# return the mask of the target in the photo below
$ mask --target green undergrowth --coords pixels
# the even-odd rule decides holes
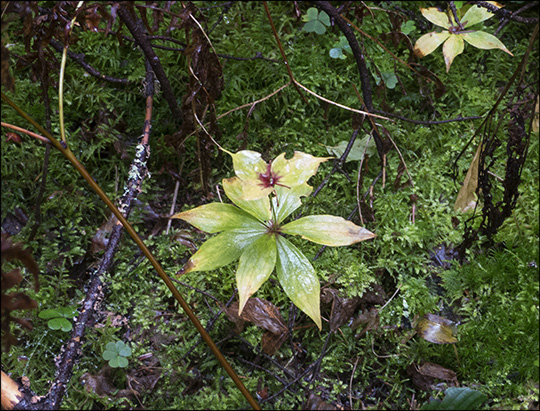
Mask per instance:
[[[461,243],[466,216],[454,211],[454,202],[479,141],[474,141],[458,162],[458,180],[452,179],[453,162],[480,124],[479,120],[430,126],[375,120],[389,131],[404,159],[413,184],[394,189],[400,158],[394,149],[388,153],[384,188],[380,177],[364,201],[373,207],[373,215],[364,214],[364,226],[378,237],[349,247],[321,247],[301,239],[290,238],[312,262],[323,287],[335,288],[348,298],[365,295],[375,284],[383,287],[387,304],[380,312],[380,325],[362,334],[345,323],[331,338],[316,379],[304,380],[262,407],[268,409],[300,408],[311,391],[329,402],[368,408],[409,409],[413,395],[420,406],[430,395],[414,386],[406,369],[412,362],[432,362],[455,371],[460,385],[478,390],[489,396],[482,409],[525,409],[538,394],[539,372],[538,300],[539,170],[538,134],[533,132],[516,208],[500,229],[492,249],[481,248],[482,238],[468,251],[465,264],[452,263],[447,270],[433,266],[429,253],[442,244],[451,247]],[[129,238],[122,239],[112,270],[104,276],[105,294],[96,326],[88,328],[80,359],[75,366],[62,409],[110,409],[142,406],[151,409],[246,409],[248,404],[203,342],[198,343],[198,334],[157,274]],[[20,314],[34,323],[33,331],[14,330],[21,343],[2,355],[3,368],[14,377],[29,376],[34,393],[45,395],[54,379],[54,359],[70,334],[47,328],[47,321],[38,317],[40,310],[81,305],[89,270],[103,254],[89,255],[93,236],[111,213],[59,153],[51,152],[47,184],[41,208],[43,219],[35,239],[29,243],[45,149],[25,136],[23,145],[2,143],[2,220],[19,206],[31,219],[13,239],[29,247],[40,268],[40,292],[33,292],[29,275],[22,288],[38,302],[39,309]],[[263,330],[249,322],[238,337],[231,321],[220,311],[235,292],[236,263],[214,271],[174,276],[208,236],[175,219],[168,234],[163,229],[150,236],[156,222],[143,207],[164,215],[169,213],[175,183],[164,167],[183,168],[177,213],[224,197],[220,180],[233,175],[232,162],[216,149],[212,151],[211,200],[200,191],[196,136],[186,139],[181,157],[163,142],[176,129],[162,94],[155,100],[149,169],[152,174],[144,183],[130,220],[169,275],[182,282],[176,285],[232,365],[250,392],[277,393],[290,378],[260,353]],[[87,76],[78,65],[68,62],[65,85],[66,124],[69,145],[101,187],[114,200],[120,196],[144,121],[144,101],[138,89],[145,69],[140,51],[85,31],[72,50],[85,53],[97,70],[136,81],[136,85],[118,89]],[[510,23],[503,33],[503,41],[516,57],[490,50],[465,49],[447,74],[441,52],[428,55],[420,62],[438,75],[448,90],[441,98],[428,102],[407,69],[399,64],[396,69],[405,89],[374,86],[374,105],[414,119],[434,120],[487,114],[515,69],[528,44],[529,26]],[[297,150],[321,157],[328,156],[326,147],[350,140],[351,113],[308,96],[307,105],[292,85],[255,106],[246,128],[247,108],[220,119],[221,145],[232,152],[243,148],[263,153],[265,160]],[[323,35],[303,32],[289,2],[268,2],[295,78],[307,87],[329,99],[353,107],[361,107],[351,83],[360,89],[356,63],[348,52],[345,59],[333,59],[327,54],[342,34],[333,26]],[[140,356],[150,353],[158,359],[161,376],[153,390],[131,399],[100,397],[79,382],[84,373],[97,374],[106,363],[101,355],[109,341],[129,341],[132,352],[127,370],[144,365]],[[236,2],[210,35],[217,52],[242,57],[262,56],[281,61],[261,2]],[[216,104],[218,115],[268,95],[289,81],[283,64],[260,59],[243,61],[223,59],[225,90]],[[332,214],[361,222],[355,209],[359,161],[348,162],[334,174],[316,197],[304,199],[303,215]],[[286,342],[272,358],[283,367],[300,352],[304,367],[319,358],[330,328],[324,320],[321,334],[303,313],[296,311],[295,348]],[[459,321],[456,346],[432,344],[412,335],[414,320],[429,312],[443,316],[450,311]],[[34,104],[42,91],[27,69],[16,70],[16,94],[6,93],[41,124],[45,124],[42,104]],[[184,56],[156,49],[180,103],[188,80]],[[277,305],[286,325],[292,312],[290,302],[273,277],[254,295]],[[392,28],[387,14],[375,9],[372,16],[365,16],[361,29],[376,36]],[[365,38],[366,51],[380,71],[394,71],[394,61],[377,45]],[[382,169],[376,155],[363,164],[362,197]],[[332,160],[322,164],[309,184],[316,188],[332,170]],[[2,104],[2,121],[26,126],[9,107]],[[111,379],[118,389],[126,388],[126,370],[115,369]],[[220,18],[221,7],[205,9],[209,28]],[[23,42],[13,33],[13,53],[24,54]],[[166,23],[155,33],[185,39],[182,29],[165,34]],[[393,2],[420,15],[414,2]],[[408,51],[402,44],[394,52],[407,61]],[[50,90],[51,106],[57,107],[57,93]],[[423,32],[418,28],[408,36],[416,40]],[[504,175],[504,164],[496,164],[497,175]],[[58,120],[53,113],[53,132],[58,131]],[[532,64],[538,64],[538,52],[531,54]],[[215,2],[194,2],[202,8]]]

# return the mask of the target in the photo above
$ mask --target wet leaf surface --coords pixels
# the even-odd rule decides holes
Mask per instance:
[[[420,337],[430,342],[438,344],[453,344],[458,342],[454,335],[456,328],[456,323],[436,315],[427,313],[417,324],[416,329]]]

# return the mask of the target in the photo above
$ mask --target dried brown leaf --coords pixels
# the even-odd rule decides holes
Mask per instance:
[[[333,333],[335,331],[344,324],[348,322],[354,314],[358,307],[362,299],[358,297],[350,298],[346,298],[339,296],[339,291],[331,288],[325,288],[321,294],[321,302],[326,303],[332,303],[330,317],[329,321],[330,325],[330,329]]]
[[[460,210],[464,212],[475,208],[477,199],[476,192],[478,185],[478,173],[482,147],[482,144],[480,144],[472,160],[463,184],[459,192],[454,206],[454,210]]]

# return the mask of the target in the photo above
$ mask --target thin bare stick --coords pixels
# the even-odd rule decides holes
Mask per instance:
[[[176,183],[173,198],[171,206],[170,213],[171,217],[174,214],[178,190],[179,188],[179,182],[177,179]],[[172,221],[172,219],[169,219],[167,224],[166,233],[167,235],[169,232],[169,231]]]
[[[395,121],[386,117],[374,114],[364,111],[352,108],[335,102],[331,100],[325,98],[317,94],[301,84],[297,80],[293,79],[293,82],[307,92],[313,95],[323,101],[341,108],[354,112],[368,116],[386,120],[393,122]]]
[[[214,53],[216,56],[218,55],[212,43],[201,25],[194,16],[190,13],[189,15],[197,25],[207,40]],[[220,71],[223,72],[223,68],[221,67],[221,63],[218,58],[217,60],[220,65]]]
[[[367,140],[359,166],[359,168],[357,180],[357,203],[360,220],[362,226],[364,226],[363,216],[362,216],[360,200],[360,180],[362,167],[365,156],[366,150],[367,148],[372,135],[370,134]]]
[[[230,110],[223,114],[217,117],[216,120],[218,120],[224,117],[233,112],[247,107],[251,107],[273,96],[285,88],[289,86],[292,82],[290,80],[288,83],[266,96],[260,99],[253,102],[249,103],[243,105]]]
[[[359,361],[359,357],[357,357],[351,374],[349,386],[349,394],[350,408],[351,410],[355,408],[353,408],[352,397],[352,386],[354,375],[357,365]]]
[[[273,32],[274,36],[276,40],[288,72],[290,78],[298,92],[306,104],[309,104],[309,102],[306,98],[301,92],[298,88],[298,84],[294,77],[286,56],[285,52],[283,48],[276,29],[271,16],[268,6],[266,1],[262,1]]]
[[[217,147],[226,152],[229,152],[223,148],[211,135],[204,126],[199,119],[196,113],[196,110],[193,110],[193,115],[197,122],[204,131],[213,142],[215,143]]]
[[[402,284],[400,284],[397,288],[396,290],[389,300],[378,310],[379,312],[381,311],[389,304],[399,291],[402,286]]]
[[[20,132],[28,135],[48,144],[51,144],[51,141],[47,138],[38,134],[22,128],[8,123],[1,122],[1,126],[13,129]]]
[[[407,174],[409,177],[409,181],[410,181],[412,186],[414,186],[414,184],[411,176],[409,172],[405,162],[401,153],[398,147],[388,133],[387,136],[390,140],[394,146],[397,151],[400,158]]]

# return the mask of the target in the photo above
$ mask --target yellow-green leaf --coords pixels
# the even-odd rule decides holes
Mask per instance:
[[[480,144],[471,162],[471,163],[463,184],[459,192],[453,210],[465,212],[475,208],[477,200],[476,192],[478,184],[478,175],[480,156],[482,148]]]
[[[265,234],[244,249],[240,257],[239,265],[236,274],[236,278],[239,295],[239,315],[241,315],[243,309],[250,296],[254,294],[269,277],[273,271],[276,263],[276,258],[277,252],[275,234]]]
[[[315,270],[307,258],[291,243],[282,236],[278,236],[276,240],[278,254],[276,268],[279,281],[288,296],[296,306],[310,317],[317,325],[320,331],[322,327],[322,323],[320,315],[320,285]]]
[[[330,246],[343,246],[374,238],[376,235],[366,229],[355,224],[341,217],[329,215],[315,215],[313,216],[307,216],[291,222],[283,226],[281,230],[284,234],[300,235],[304,238],[313,242]]]
[[[193,209],[175,214],[170,218],[176,218],[184,220],[199,229],[208,233],[215,233],[236,228],[240,228],[246,224],[246,220],[253,219],[251,215],[231,204],[217,203],[210,203]]]
[[[271,220],[271,213],[270,202],[267,196],[256,199],[246,199],[244,195],[244,186],[241,180],[237,177],[227,179],[223,179],[223,187],[226,194],[233,203],[256,218],[263,222]]]
[[[226,150],[225,151],[230,154],[233,160],[233,165],[236,175],[240,178],[246,180],[252,179],[257,180],[259,173],[264,173],[267,169],[267,163],[262,158],[261,154],[257,152],[248,150],[243,150],[236,153],[232,153]]]
[[[436,8],[432,7],[430,8],[420,8],[422,15],[428,20],[434,24],[443,28],[448,29],[451,25],[448,14],[440,11]]]
[[[419,38],[415,44],[414,49],[414,53],[420,58],[425,56],[431,53],[439,47],[450,35],[449,31],[444,31],[440,33],[434,32],[428,33]]]
[[[451,34],[447,41],[443,44],[443,54],[446,66],[448,72],[453,61],[455,57],[463,52],[464,48],[464,44],[463,39],[461,35]]]
[[[231,230],[223,232],[207,240],[190,259],[184,268],[184,273],[188,273],[192,271],[209,271],[226,265],[234,261],[239,258],[244,248],[266,233],[266,229],[262,224],[255,222],[257,224],[250,228],[245,227],[239,230]]]
[[[465,33],[461,34],[464,40],[473,46],[482,49],[492,49],[496,48],[500,49],[509,54],[513,57],[513,55],[498,38],[492,35],[485,32],[479,31],[473,31],[475,32]]]
[[[290,188],[279,186],[275,187],[277,196],[272,199],[276,219],[278,224],[279,224],[293,212],[302,205],[300,198],[302,196],[307,196],[312,192],[312,187],[305,183],[298,186],[294,186]]]
[[[461,17],[460,21],[464,24],[464,27],[469,27],[478,23],[487,20],[495,15],[485,8],[474,5]],[[500,4],[494,1],[487,2],[492,4],[499,8],[504,7]]]
[[[453,336],[456,329],[456,324],[453,322],[442,317],[428,313],[421,319],[419,321],[415,329],[422,338],[430,342],[438,344],[453,344],[457,342],[457,339]]]
[[[293,156],[290,160],[285,159],[285,153],[280,154],[272,163],[272,171],[277,175],[281,177],[277,182],[280,184],[291,187],[304,184],[316,173],[320,163],[327,161],[330,157],[319,158],[306,153],[295,151]]]

